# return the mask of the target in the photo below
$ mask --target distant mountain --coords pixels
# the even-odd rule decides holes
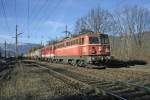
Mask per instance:
[[[39,46],[39,44],[27,43],[23,44],[18,46],[19,53],[20,55],[23,54],[27,53],[30,49],[34,47]],[[6,51],[7,49],[7,54],[12,56],[13,55],[14,57],[16,50],[16,45],[14,44],[7,44],[7,48]],[[1,42],[0,44],[0,49],[1,47],[0,51],[1,51],[3,56],[4,56],[4,43],[2,44]]]

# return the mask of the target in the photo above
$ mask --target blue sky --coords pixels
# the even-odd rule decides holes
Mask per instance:
[[[19,27],[18,28],[18,32],[23,34],[19,36],[19,40],[20,44],[23,43],[40,43],[41,41],[44,43],[51,39],[56,39],[54,38],[64,36],[63,32],[65,28],[65,25],[68,25],[68,30],[73,31],[75,21],[82,16],[86,15],[90,9],[99,6],[112,12],[115,10],[117,10],[121,7],[125,5],[136,5],[143,6],[146,8],[150,9],[150,0],[29,0],[29,7],[28,4],[28,0],[0,0],[0,41],[1,43],[5,41],[5,40],[9,43],[13,43],[15,42],[13,37],[15,36],[15,27],[16,23]],[[5,12],[4,12],[2,4],[2,1],[3,1]],[[16,1],[16,11],[15,8],[15,1]]]

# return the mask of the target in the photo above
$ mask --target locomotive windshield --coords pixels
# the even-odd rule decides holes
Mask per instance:
[[[100,44],[109,44],[109,40],[108,35],[101,35],[99,39],[100,39]]]
[[[100,37],[100,44],[109,44],[109,40],[108,36],[106,37]]]
[[[89,40],[90,44],[109,44],[109,40],[108,35],[105,35],[101,36],[99,38],[97,37],[90,37]]]
[[[89,38],[90,44],[99,44],[99,40],[98,37],[91,37]]]

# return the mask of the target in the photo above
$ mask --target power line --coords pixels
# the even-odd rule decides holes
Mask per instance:
[[[30,32],[30,28],[29,24],[30,18],[29,20],[30,14],[30,0],[28,0],[27,3],[27,30],[28,38],[30,38],[29,34]]]
[[[40,6],[38,11],[37,9],[37,12],[35,14],[31,13],[35,16],[31,17],[30,12],[30,4],[29,0],[28,1],[28,8],[27,6],[28,10],[27,21],[27,27],[28,33],[27,31],[28,35],[28,37],[29,39],[31,34],[30,31],[30,25],[31,27],[33,23],[30,23],[30,19],[32,21],[37,19],[39,17],[37,16],[41,14],[39,13],[45,8],[43,7],[47,7],[45,5],[47,4],[48,7],[48,1],[50,0],[47,0],[43,3],[41,7]],[[37,3],[36,2],[36,4],[37,4]]]
[[[17,0],[15,0],[15,6],[14,4],[15,8],[14,11],[15,9],[15,20],[17,25]]]
[[[38,11],[37,9],[37,13],[36,11],[33,17],[31,17],[31,21],[32,19],[35,20],[37,18],[40,13],[44,8],[47,3],[48,5],[48,1],[50,0],[46,0],[39,9]]]
[[[39,9],[37,13],[35,13],[33,17],[32,16],[32,20],[31,17],[30,20],[34,22],[30,23],[30,26],[34,25],[33,24],[37,25],[38,23],[36,21],[36,24],[33,20],[35,20],[39,17],[37,16],[42,14],[39,14],[43,11],[42,10],[47,9],[49,5],[49,0],[48,0],[44,1],[44,2],[40,8],[39,6]],[[31,34],[30,32],[29,37]],[[41,20],[42,19],[38,20],[41,21]],[[47,11],[48,10],[46,10],[46,11]],[[41,18],[41,17],[40,16],[40,18]]]
[[[45,9],[45,11],[49,11],[47,10],[50,2],[49,0],[46,0],[44,4],[39,8],[41,8],[39,12],[38,11],[38,15],[43,15],[41,13],[43,12],[41,11]],[[39,17],[39,21],[35,23],[31,23],[36,26],[38,25],[38,24],[42,19],[43,18],[46,16],[39,16]],[[38,16],[36,17],[37,19],[38,17]],[[35,28],[34,26],[33,30]],[[34,19],[35,21],[35,18]]]
[[[2,0],[1,1],[1,3],[2,13],[5,20],[6,26],[7,27],[9,34],[10,32],[10,28],[8,24],[8,19],[6,14],[5,5],[4,1]]]
[[[40,29],[41,24],[42,26],[42,21],[44,21],[48,19],[51,14],[52,16],[55,10],[56,12],[56,10],[59,4],[60,5],[62,1],[63,0],[59,0],[58,2],[52,10],[52,12],[50,14],[49,12],[47,16],[46,17],[43,13],[43,16],[40,17],[44,19],[43,20],[41,19],[40,18],[38,24],[36,24],[37,28],[38,29]],[[38,30],[36,30],[35,32],[36,33]]]

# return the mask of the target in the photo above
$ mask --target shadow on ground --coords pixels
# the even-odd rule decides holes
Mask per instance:
[[[52,100],[113,100],[113,99],[107,96],[82,96],[76,95],[78,96],[67,96],[59,97]]]
[[[89,96],[85,95],[87,96],[79,95],[66,96],[52,97],[51,96],[44,98],[39,96],[29,95],[18,95],[20,96],[15,96],[10,98],[2,97],[0,98],[3,100],[113,100],[115,99],[107,96]]]
[[[132,60],[126,61],[114,59],[112,60],[108,63],[107,62],[107,67],[110,68],[115,68],[128,67],[138,65],[145,65],[148,63],[146,61],[142,60]]]

